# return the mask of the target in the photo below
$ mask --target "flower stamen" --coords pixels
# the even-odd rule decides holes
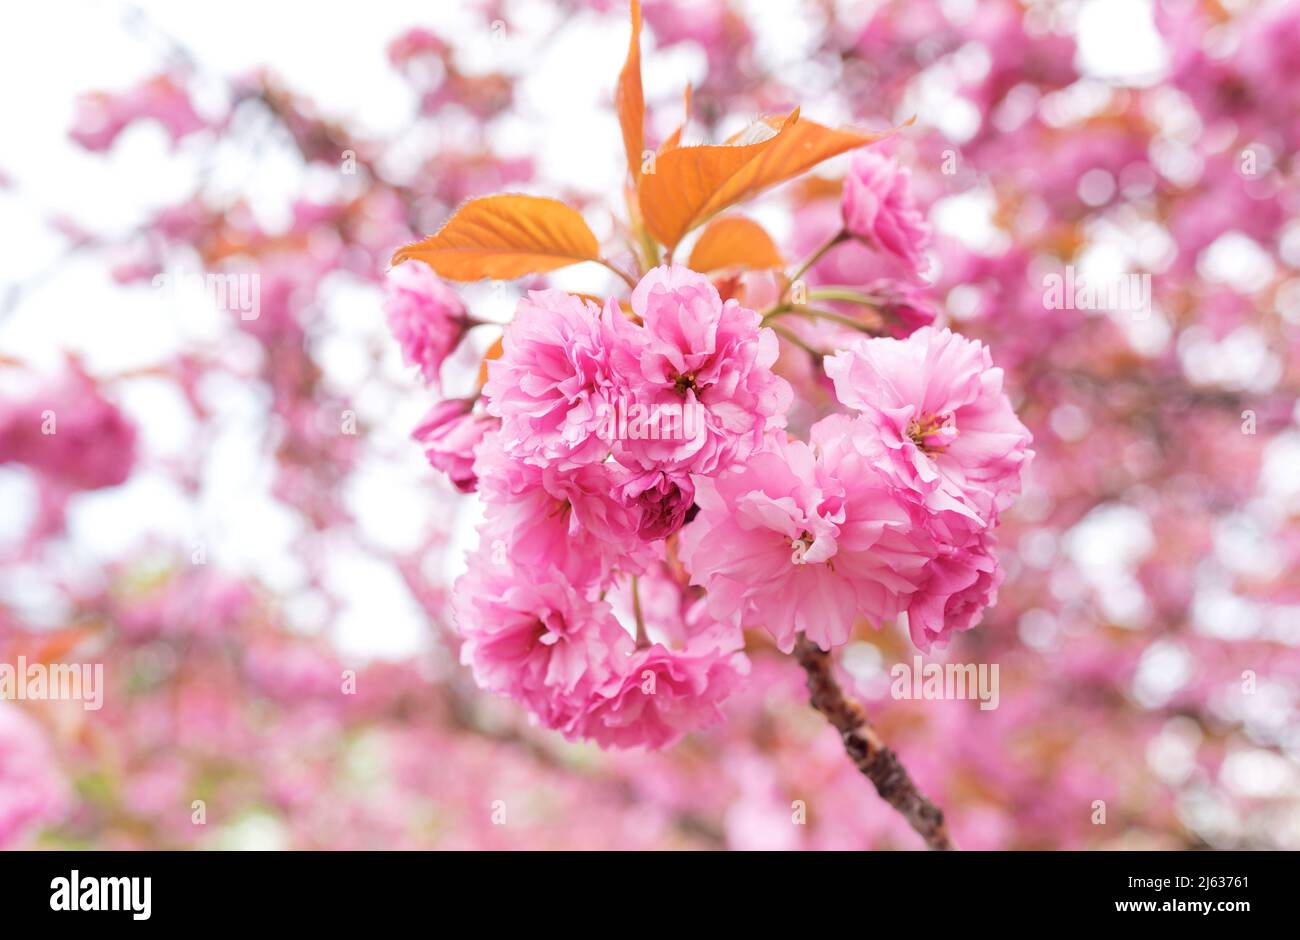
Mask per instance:
[[[906,431],[908,438],[925,453],[932,455],[942,453],[946,450],[947,443],[956,437],[957,431],[952,425],[952,414],[943,415],[927,415],[909,422]],[[937,437],[942,443],[930,440]]]

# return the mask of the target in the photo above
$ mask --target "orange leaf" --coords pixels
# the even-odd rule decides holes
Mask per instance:
[[[83,627],[66,627],[31,638],[29,645],[20,650],[29,662],[47,665],[59,661],[68,653],[91,635],[92,631]]]
[[[832,129],[809,120],[788,124],[771,141],[771,145],[760,152],[714,192],[701,211],[701,216],[708,217],[732,205],[749,199],[766,189],[802,174],[823,161],[852,149],[872,143],[887,135],[844,129]]]
[[[496,340],[488,349],[485,353],[481,363],[478,378],[478,385],[481,389],[488,379],[488,363],[493,360],[498,359],[503,353],[503,335]]]
[[[391,261],[395,265],[412,258],[426,262],[442,277],[464,281],[483,278],[508,279],[552,270],[582,261],[599,261],[599,242],[576,210],[555,199],[507,193],[475,199],[463,204],[435,235],[397,250]]]
[[[628,170],[633,180],[639,179],[644,142],[644,115],[645,109],[641,73],[640,50],[641,12],[639,0],[631,0],[631,36],[628,53],[617,83],[615,98],[626,154]]]
[[[716,219],[705,228],[690,254],[689,267],[701,273],[736,267],[754,269],[779,268],[784,267],[784,261],[768,233],[756,221],[740,216],[725,216]]]
[[[686,233],[706,219],[710,213],[705,211],[718,191],[760,154],[775,145],[797,125],[798,109],[784,120],[779,131],[763,139],[749,143],[679,147],[657,155],[654,173],[642,176],[638,188],[638,200],[647,227],[653,236],[671,251]]]

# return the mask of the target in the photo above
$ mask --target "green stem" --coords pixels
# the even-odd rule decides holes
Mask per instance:
[[[771,327],[778,335],[783,337],[789,342],[797,347],[802,349],[815,359],[820,359],[826,355],[823,351],[818,350],[806,343],[790,331],[779,325],[775,325]]]
[[[778,302],[783,302],[793,285],[797,281],[828,252],[834,247],[850,237],[846,230],[841,229],[829,240],[819,248],[790,275],[786,286],[781,295]]]
[[[643,226],[637,231],[642,255],[643,272],[658,266],[659,262],[659,245]]]
[[[870,326],[848,316],[824,309],[801,306],[796,307],[786,304],[774,308],[764,316],[761,325],[767,325],[767,321],[776,317],[792,313],[813,318],[827,320],[863,332],[872,333],[876,332]]]
[[[852,288],[840,286],[828,286],[811,289],[808,293],[808,300],[824,300],[841,301],[868,306],[876,306],[880,301],[877,297]]]

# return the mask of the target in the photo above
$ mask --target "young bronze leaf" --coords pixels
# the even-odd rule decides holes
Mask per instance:
[[[638,200],[647,228],[656,239],[671,251],[686,234],[713,213],[705,210],[711,205],[716,193],[752,161],[775,145],[797,125],[798,109],[784,120],[780,131],[772,131],[770,136],[752,143],[679,147],[657,155],[654,173],[643,175],[638,186]]]
[[[599,242],[576,210],[554,199],[516,194],[486,196],[466,203],[432,236],[396,251],[391,262],[395,265],[412,258],[426,262],[442,277],[468,282],[482,278],[509,279],[549,271],[582,261],[599,261]]]
[[[792,125],[788,124],[771,141],[771,146],[765,148],[714,192],[700,212],[701,217],[707,218],[732,205],[750,199],[765,189],[800,175],[825,160],[850,150],[876,141],[887,135],[829,128],[809,120],[802,120]]]
[[[725,216],[714,220],[702,232],[690,255],[689,267],[702,273],[731,268],[767,269],[784,267],[784,261],[768,233],[757,222],[741,216]]]
[[[640,59],[641,8],[639,0],[631,0],[631,38],[627,57],[619,76],[615,98],[625,149],[628,169],[633,180],[639,179],[644,143],[644,103]]]
[[[504,335],[495,340],[485,353],[481,362],[478,377],[478,387],[481,389],[486,383],[489,377],[488,363],[496,359],[500,358],[503,353],[503,343]]]

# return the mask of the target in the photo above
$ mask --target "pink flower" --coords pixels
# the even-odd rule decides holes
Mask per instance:
[[[113,93],[94,92],[82,95],[77,99],[75,124],[70,133],[72,139],[89,151],[106,151],[127,126],[141,119],[153,119],[159,122],[175,144],[188,135],[209,126],[194,110],[187,92],[165,74],[150,79],[125,92]]]
[[[477,490],[477,478],[473,470],[474,450],[485,435],[494,428],[497,422],[485,416],[472,413],[473,401],[466,399],[454,399],[436,403],[412,433],[412,437],[423,445],[426,457],[431,466],[446,473],[459,491],[467,493]]]
[[[761,327],[759,315],[731,300],[724,303],[707,277],[681,266],[660,266],[645,275],[632,293],[632,309],[645,325],[636,335],[637,347],[617,349],[619,370],[630,387],[630,399],[653,412],[681,414],[680,434],[664,434],[657,439],[621,440],[617,451],[620,460],[649,467],[686,469],[707,475],[760,449],[766,431],[782,427],[793,396],[789,384],[770,370],[779,352],[774,331]]]
[[[121,485],[128,477],[136,460],[136,428],[117,407],[102,397],[91,378],[75,367],[60,383],[19,402],[0,401],[0,464],[11,462],[22,463],[71,490],[89,490]]]
[[[1006,507],[1020,488],[1022,468],[1032,456],[1030,433],[1018,419],[1002,389],[1003,371],[992,366],[990,352],[978,341],[966,339],[948,330],[925,327],[903,340],[880,338],[861,340],[851,348],[827,357],[824,364],[840,402],[863,413],[869,431],[884,448],[877,468],[898,485],[919,493],[931,512],[949,511],[963,514],[982,524],[990,524],[995,514]]]
[[[625,482],[619,483],[618,496],[624,503],[635,511],[638,517],[638,534],[647,541],[665,538],[680,529],[694,500],[695,488],[689,475],[683,472],[652,470],[633,472]]]
[[[686,650],[672,650],[658,644],[638,650],[623,663],[620,674],[601,687],[571,729],[574,735],[595,741],[603,747],[629,748],[642,746],[657,749],[676,743],[685,733],[708,726],[722,718],[718,704],[732,693],[748,673],[749,662],[742,653],[727,651],[705,644]]]
[[[917,541],[914,514],[898,500],[872,465],[876,453],[861,450],[847,418],[835,415],[813,427],[811,445],[796,441],[774,444],[771,450],[755,455],[735,471],[697,480],[698,517],[681,531],[679,552],[694,584],[705,587],[710,611],[718,618],[770,630],[782,651],[790,652],[800,631],[824,650],[845,642],[859,617],[878,623],[896,617],[921,579],[930,552],[924,532]]]
[[[603,582],[613,571],[639,571],[651,556],[651,547],[638,536],[638,515],[620,499],[616,491],[619,476],[609,463],[590,464],[563,471],[554,466],[540,467],[515,460],[503,450],[500,431],[487,435],[478,447],[474,466],[485,507],[485,520],[480,537],[494,563],[508,563],[522,571],[544,571],[554,567],[575,583],[586,585]]]
[[[997,541],[991,533],[980,532],[967,547],[948,547],[926,567],[926,579],[909,601],[907,612],[910,637],[918,649],[926,653],[934,646],[945,647],[953,633],[971,629],[979,624],[985,608],[997,602],[997,588],[1006,577],[992,551]]]
[[[600,436],[608,421],[613,393],[610,352],[623,330],[632,328],[613,302],[602,311],[594,304],[558,290],[531,291],[519,304],[514,320],[505,329],[502,356],[488,364],[489,378],[483,389],[489,413],[501,418],[505,451],[532,464],[571,467],[603,460],[609,454],[609,443]]]
[[[937,310],[924,293],[907,284],[900,284],[890,287],[881,283],[866,286],[865,292],[879,298],[876,308],[883,318],[885,331],[892,337],[903,339],[922,327],[932,325],[937,318]]]
[[[461,662],[470,666],[480,686],[519,701],[550,728],[566,727],[587,706],[597,686],[615,677],[617,664],[633,650],[633,640],[613,616],[608,604],[589,599],[571,585],[562,572],[555,569],[525,570],[498,564],[480,554],[470,559],[469,571],[458,580],[453,593],[453,619],[463,639]]]
[[[54,822],[67,811],[69,804],[68,790],[40,728],[16,706],[0,701],[0,849],[21,845],[21,839],[35,827]]]
[[[717,621],[708,612],[703,599],[693,598],[665,564],[651,566],[637,581],[634,594],[630,577],[622,580],[607,593],[615,613],[630,634],[638,620],[645,630],[641,648],[620,660],[617,675],[599,686],[570,729],[572,735],[594,740],[606,747],[667,747],[685,734],[711,724],[720,717],[718,705],[741,685],[749,673],[750,663],[743,653],[744,635],[737,626]]]
[[[399,343],[407,364],[418,366],[425,382],[436,383],[443,363],[460,341],[470,324],[466,310],[459,297],[424,262],[410,261],[393,268],[388,277],[384,307],[390,329]]]
[[[916,206],[909,188],[910,172],[899,167],[894,159],[869,150],[860,150],[854,155],[843,189],[841,208],[845,227],[849,233],[899,261],[910,277],[928,270],[928,260],[924,254],[930,235],[928,223]]]

